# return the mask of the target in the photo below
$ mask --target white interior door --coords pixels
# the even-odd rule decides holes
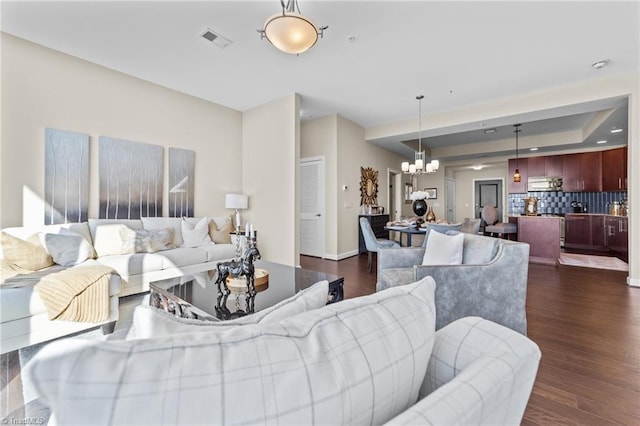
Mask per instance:
[[[319,257],[324,257],[325,249],[325,164],[324,157],[314,157],[300,159],[300,254]]]
[[[445,181],[446,185],[446,191],[447,195],[446,202],[446,208],[447,222],[452,223],[456,223],[455,191],[455,180],[449,177],[447,177]]]

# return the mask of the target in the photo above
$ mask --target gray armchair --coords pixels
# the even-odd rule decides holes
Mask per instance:
[[[369,222],[366,218],[360,218],[360,225],[364,239],[366,248],[368,252],[368,269],[370,273],[372,269],[372,252],[378,252],[380,248],[399,248],[400,246],[397,242],[387,239],[378,239],[373,231]]]
[[[435,294],[436,310],[436,330],[458,319],[469,316],[479,316],[495,322],[526,335],[526,314],[525,309],[529,253],[529,244],[464,233],[463,260],[461,265],[422,265],[425,248],[380,249],[378,255],[377,291],[396,286],[415,282],[428,275],[433,277],[437,285]]]

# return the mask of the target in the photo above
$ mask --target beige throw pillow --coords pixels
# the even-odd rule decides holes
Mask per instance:
[[[231,242],[230,233],[234,230],[232,222],[230,220],[225,223],[220,229],[214,220],[209,221],[209,234],[213,242],[217,244],[230,244]]]
[[[4,261],[10,266],[16,266],[20,268],[33,271],[45,268],[53,265],[54,263],[51,257],[40,243],[38,234],[34,234],[26,240],[15,237],[5,232],[0,232],[0,243],[2,250]]]
[[[122,240],[122,253],[152,253],[173,248],[174,228],[169,228],[153,230],[135,230],[125,227],[120,229],[120,236]]]

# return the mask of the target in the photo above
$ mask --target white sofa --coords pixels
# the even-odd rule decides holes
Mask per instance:
[[[116,254],[88,259],[76,266],[100,264],[112,267],[117,274],[111,274],[109,286],[110,307],[108,320],[100,323],[95,323],[49,320],[44,304],[33,286],[39,277],[65,268],[57,265],[29,274],[11,278],[11,282],[22,281],[29,281],[33,284],[14,288],[4,285],[0,286],[0,353],[5,353],[35,344],[102,326],[105,333],[112,332],[119,314],[119,297],[148,291],[148,283],[154,280],[184,275],[214,268],[217,262],[235,257],[235,246],[231,244],[218,244],[210,243],[200,247],[182,247],[181,218],[147,218],[139,220],[127,220],[93,219],[83,223],[45,226],[37,228],[20,227],[6,228],[1,231],[24,240],[36,233],[59,233],[62,228],[82,235],[92,246],[99,228],[106,225],[123,224],[132,229],[160,229],[169,227],[173,229],[173,242],[177,248],[151,253]],[[222,228],[228,217],[211,218]],[[193,222],[199,219],[189,218],[188,221]]]
[[[208,270],[214,268],[218,262],[231,259],[235,256],[235,246],[231,244],[218,244],[212,243],[197,247],[182,247],[183,243],[181,224],[182,218],[161,218],[146,218],[131,220],[99,219],[89,219],[88,224],[92,240],[95,244],[100,227],[117,224],[123,224],[132,229],[155,230],[169,228],[173,230],[173,245],[177,248],[151,253],[118,254],[103,256],[98,256],[96,260],[102,264],[112,267],[118,272],[122,281],[122,286],[119,297],[145,292],[149,290],[149,282],[166,278],[175,277]],[[222,228],[230,218],[227,216],[210,218],[217,224],[218,228]],[[186,218],[186,222],[195,223],[203,218]]]

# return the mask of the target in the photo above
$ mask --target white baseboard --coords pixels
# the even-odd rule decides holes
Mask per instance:
[[[632,278],[629,275],[627,278],[627,283],[629,286],[640,287],[640,279]]]
[[[334,260],[336,261],[345,259],[353,256],[358,255],[358,250],[355,250],[347,252],[336,255],[334,254],[325,254],[324,257],[325,259]]]

